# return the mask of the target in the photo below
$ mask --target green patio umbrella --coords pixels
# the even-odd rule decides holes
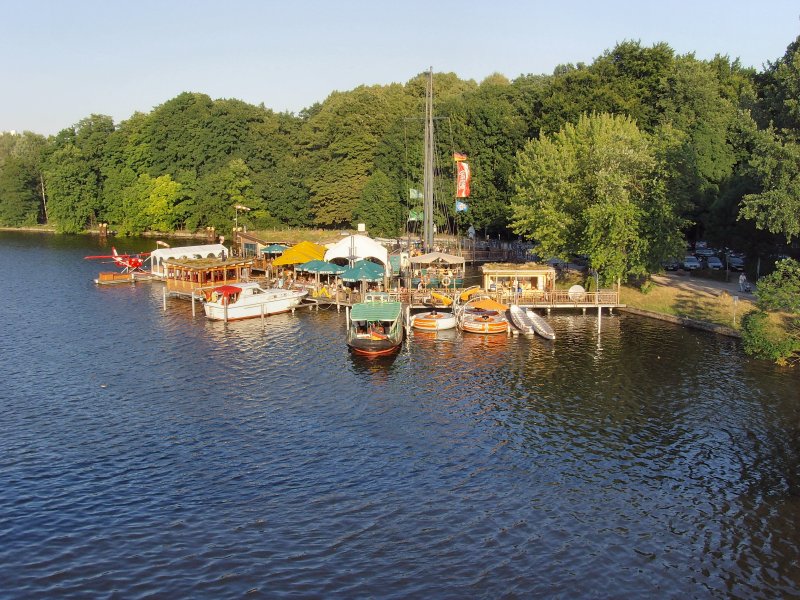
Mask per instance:
[[[336,275],[343,273],[346,269],[346,267],[340,266],[333,263],[322,260],[311,260],[296,267],[296,271],[310,272],[319,274]]]
[[[261,252],[265,254],[280,254],[284,252],[288,247],[281,244],[272,244],[263,248],[262,248]]]

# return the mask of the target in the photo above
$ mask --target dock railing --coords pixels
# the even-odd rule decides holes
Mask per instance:
[[[497,291],[483,292],[484,295],[506,305],[515,304],[534,307],[564,307],[619,306],[619,293],[612,289],[593,292],[571,293],[567,290],[542,291],[536,290],[525,290],[515,294],[510,288]],[[422,290],[389,291],[389,299],[416,307],[435,305],[444,308],[443,304],[432,298],[432,291],[444,296],[453,296],[453,290],[427,288]],[[328,289],[323,293],[313,290],[314,286],[306,286],[309,290],[309,297],[324,303],[354,304],[362,301],[360,292],[346,288],[336,291]],[[456,290],[457,294],[462,290]]]

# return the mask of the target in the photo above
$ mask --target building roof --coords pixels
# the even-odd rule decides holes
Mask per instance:
[[[273,261],[273,266],[302,264],[314,260],[323,260],[325,255],[325,247],[308,241],[303,241],[285,250],[282,255]]]

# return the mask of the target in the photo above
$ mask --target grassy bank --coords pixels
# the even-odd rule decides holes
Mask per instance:
[[[728,292],[720,290],[707,291],[666,285],[655,282],[648,282],[643,288],[626,285],[621,287],[620,296],[621,303],[644,310],[698,320],[740,329],[742,316],[756,308],[753,302],[740,298],[736,303]]]

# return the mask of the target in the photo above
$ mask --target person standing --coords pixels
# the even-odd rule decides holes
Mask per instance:
[[[746,275],[742,272],[739,277],[739,291],[742,292],[746,291],[747,280]]]

